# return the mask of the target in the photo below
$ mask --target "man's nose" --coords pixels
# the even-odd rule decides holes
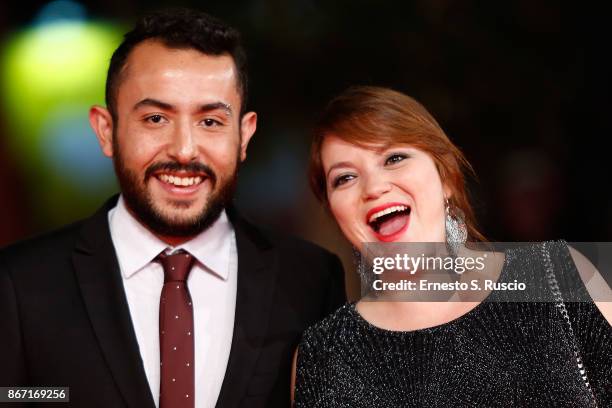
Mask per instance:
[[[183,163],[188,163],[196,159],[198,152],[195,138],[194,129],[187,123],[182,123],[176,127],[172,135],[172,139],[170,143],[169,155],[178,162]]]

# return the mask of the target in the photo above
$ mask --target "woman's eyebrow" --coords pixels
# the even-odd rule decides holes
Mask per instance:
[[[344,167],[351,167],[352,165],[350,162],[346,161],[341,161],[343,162],[338,162],[331,166],[328,171],[327,174],[327,178],[333,169]]]

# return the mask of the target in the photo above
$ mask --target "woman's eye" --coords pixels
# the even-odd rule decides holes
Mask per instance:
[[[161,115],[157,114],[153,115],[152,115],[146,118],[146,122],[147,121],[151,123],[158,124],[163,122],[165,118]]]
[[[395,153],[395,154],[390,155],[385,161],[385,165],[390,165],[398,163],[402,161],[408,157],[404,154]]]
[[[346,175],[341,175],[334,179],[333,184],[332,184],[334,188],[338,187],[346,183],[355,178],[355,176],[353,175],[348,174]]]

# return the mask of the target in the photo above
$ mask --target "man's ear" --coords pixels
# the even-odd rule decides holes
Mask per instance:
[[[241,137],[240,156],[240,160],[243,161],[246,159],[246,153],[248,144],[252,137],[255,132],[257,124],[257,114],[254,112],[247,112],[241,119]]]
[[[95,105],[90,108],[89,117],[90,125],[95,133],[103,153],[107,157],[113,157],[113,123],[112,116],[108,110],[101,106]]]

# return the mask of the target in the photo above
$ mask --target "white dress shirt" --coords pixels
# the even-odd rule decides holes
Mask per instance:
[[[195,257],[196,261],[188,277],[187,284],[192,299],[194,315],[195,375],[195,408],[215,407],[225,374],[230,352],[234,323],[237,281],[237,256],[234,230],[224,211],[212,226],[189,241],[174,248],[159,239],[137,221],[127,210],[124,200],[121,196],[116,206],[108,214],[111,235],[118,260],[131,316],[145,371],[156,406],[159,407],[160,367],[159,336],[159,306],[164,277],[163,269],[159,262],[152,262],[162,251],[183,249]]]

